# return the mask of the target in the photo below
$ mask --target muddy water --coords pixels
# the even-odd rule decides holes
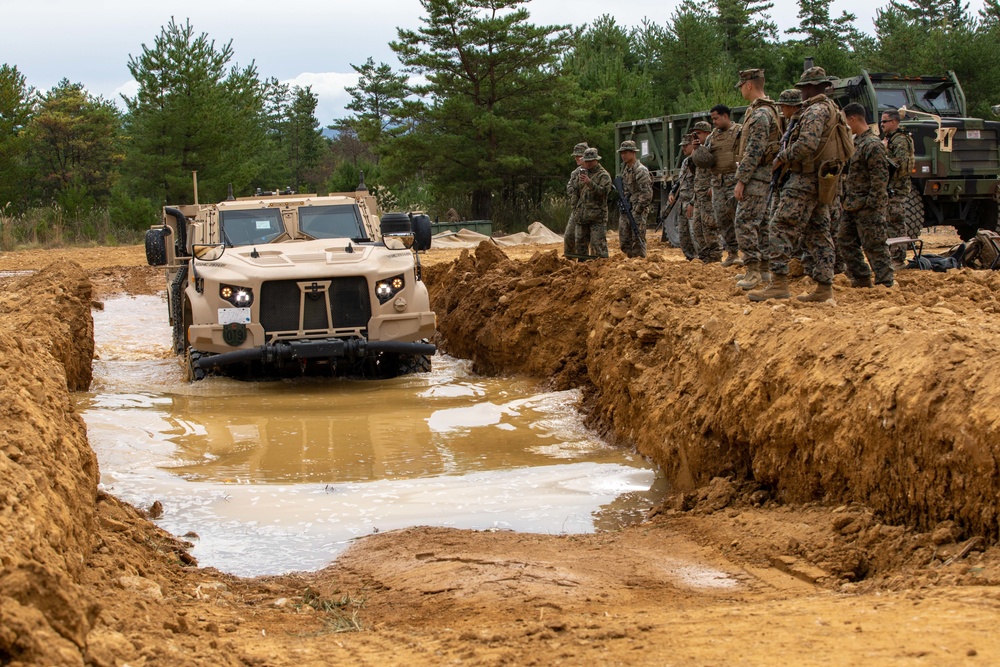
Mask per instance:
[[[474,377],[466,363],[444,356],[435,357],[433,372],[386,381],[315,380],[246,383],[216,377],[188,385],[172,352],[164,302],[161,297],[126,297],[106,301],[104,310],[94,312],[97,353],[92,391],[77,398],[100,462],[103,488],[142,508],[159,499],[165,511],[158,523],[173,534],[189,536],[200,564],[243,575],[322,568],[355,538],[378,531],[418,525],[560,533],[613,529],[642,515],[663,490],[651,466],[640,457],[607,446],[579,423],[576,392],[540,392],[535,384],[519,379]]]

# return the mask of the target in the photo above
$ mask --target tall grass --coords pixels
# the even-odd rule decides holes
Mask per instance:
[[[114,222],[108,208],[97,208],[71,216],[67,215],[65,209],[56,203],[49,206],[29,209],[23,213],[14,213],[9,206],[0,209],[0,250],[8,251],[29,247],[48,248],[83,245],[104,245],[109,246],[138,244],[143,242],[145,230]]]

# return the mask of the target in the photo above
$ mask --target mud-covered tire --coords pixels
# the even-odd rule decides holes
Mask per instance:
[[[206,375],[205,370],[196,366],[196,361],[203,356],[203,353],[188,346],[185,356],[185,378],[187,382],[198,381],[204,379]]]
[[[907,235],[911,238],[918,238],[923,230],[925,219],[925,213],[923,197],[916,187],[911,187],[910,193],[904,203],[904,224]]]
[[[172,325],[172,337],[175,354],[184,354],[188,347],[187,329],[190,309],[185,304],[186,299],[185,292],[187,274],[188,270],[185,265],[176,275],[170,286],[170,317]]]
[[[430,372],[432,365],[431,357],[427,355],[400,355],[397,366],[397,376],[409,375],[415,373]]]
[[[170,233],[169,227],[160,228],[147,230],[145,234],[145,252],[148,266],[162,266],[167,263],[166,238]]]

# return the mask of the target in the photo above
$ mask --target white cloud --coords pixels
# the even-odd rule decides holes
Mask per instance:
[[[316,115],[321,124],[328,125],[335,119],[346,116],[345,106],[350,100],[350,95],[346,92],[345,87],[357,85],[359,75],[353,71],[349,73],[333,72],[303,72],[292,78],[282,80],[281,83],[304,88],[308,85],[318,98]]]

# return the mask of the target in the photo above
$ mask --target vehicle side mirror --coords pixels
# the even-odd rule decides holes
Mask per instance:
[[[414,242],[414,236],[411,234],[392,234],[383,236],[383,241],[386,247],[393,250],[400,250],[413,248]]]
[[[996,104],[998,105],[992,105],[991,107],[991,111],[994,115],[999,116],[1000,116],[1000,104]]]
[[[215,261],[221,258],[225,251],[225,247],[223,244],[213,245],[199,245],[197,244],[193,246],[193,253],[195,258],[202,261]]]

